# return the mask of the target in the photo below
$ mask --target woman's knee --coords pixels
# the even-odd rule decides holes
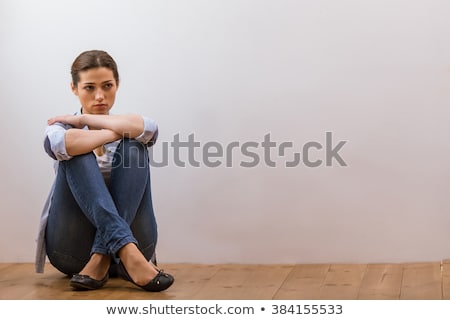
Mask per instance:
[[[92,170],[99,167],[98,166],[97,161],[95,156],[93,152],[75,156],[72,158],[66,161],[60,161],[58,165],[59,169],[60,170],[73,172],[79,171]]]
[[[113,163],[113,167],[117,167],[122,166],[125,168],[129,168],[134,167],[143,168],[148,167],[148,157],[147,148],[143,144],[139,142],[134,139],[123,139],[120,144],[116,153],[114,157]]]

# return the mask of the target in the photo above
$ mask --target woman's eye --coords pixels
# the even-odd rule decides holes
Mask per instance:
[[[92,86],[85,86],[84,89],[88,91],[91,91],[95,88]]]
[[[109,84],[105,84],[104,87],[105,89],[109,89],[113,87],[113,84],[111,83],[107,83]]]

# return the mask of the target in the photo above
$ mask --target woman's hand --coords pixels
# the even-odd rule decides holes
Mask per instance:
[[[83,115],[62,115],[60,116],[52,117],[47,121],[48,125],[51,125],[57,122],[59,122],[73,126],[75,128],[81,129],[85,126],[84,119]]]

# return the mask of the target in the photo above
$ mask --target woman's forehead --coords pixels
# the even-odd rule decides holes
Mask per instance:
[[[81,71],[79,74],[80,78],[80,82],[87,83],[100,83],[110,81],[114,81],[114,77],[113,72],[112,70],[104,67],[101,67],[97,68],[93,68]]]

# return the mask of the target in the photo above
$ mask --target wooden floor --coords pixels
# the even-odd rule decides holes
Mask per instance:
[[[416,300],[437,300],[450,298],[450,260],[441,262],[405,264],[312,264],[290,265],[215,265],[175,264],[159,265],[167,272],[173,274],[176,279],[174,285],[165,292],[157,293],[146,292],[119,278],[110,279],[103,289],[92,291],[73,291],[68,283],[68,278],[60,273],[48,264],[44,274],[35,274],[33,264],[0,264],[0,299],[27,300],[85,299],[94,300],[100,299],[117,300],[127,299],[136,300],[144,299],[169,300],[173,299],[180,300],[310,300],[394,300],[399,299]]]

